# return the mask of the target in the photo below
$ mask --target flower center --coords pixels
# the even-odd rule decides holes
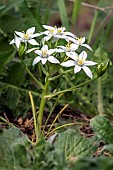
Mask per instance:
[[[78,43],[80,46],[82,43],[82,37],[78,38],[77,37]]]
[[[47,50],[43,50],[42,53],[42,54],[44,58],[47,57]]]
[[[83,56],[81,59],[78,59],[78,65],[83,65],[83,64],[85,60]]]
[[[27,33],[24,35],[24,39],[27,40],[29,39],[29,34]]]
[[[69,52],[71,47],[72,46],[68,43],[66,46],[66,51]]]

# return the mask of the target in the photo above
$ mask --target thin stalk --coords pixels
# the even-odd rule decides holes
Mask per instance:
[[[21,62],[23,65],[25,69],[30,76],[38,86],[42,89],[44,89],[44,88],[41,82],[38,81],[37,78],[34,77],[34,76],[28,68],[24,63],[22,59]]]
[[[48,133],[47,134],[45,137],[45,138],[49,136],[49,135],[57,130],[61,129],[61,128],[74,125],[78,124],[78,125],[82,124],[80,125],[88,125],[88,123],[82,122],[75,122],[73,123],[64,124],[62,125],[57,127]]]
[[[36,138],[36,144],[38,140],[38,125],[36,119],[36,111],[34,102],[33,97],[31,93],[31,91],[29,91],[29,95],[32,109],[33,116],[34,122],[34,130]]]
[[[45,84],[44,90],[43,88],[41,99],[39,112],[38,117],[38,118],[37,122],[39,126],[38,125],[39,129],[38,127],[38,134],[40,138],[41,133],[41,129],[43,116],[45,106],[46,100],[45,96],[46,96],[49,83],[49,74],[47,74]]]
[[[102,83],[101,76],[98,80],[98,102],[97,106],[99,115],[103,115],[104,114],[103,103],[102,89]]]
[[[63,94],[60,94],[56,100],[48,116],[44,125],[44,127],[42,133],[43,134],[45,129],[50,117],[54,110],[58,102],[58,101]]]
[[[49,78],[50,81],[53,81],[64,75],[72,72],[74,70],[72,69],[70,70],[68,70],[64,72],[61,72],[59,75]]]
[[[26,93],[29,93],[29,90],[27,89],[21,88],[17,86],[7,83],[0,81],[0,84],[4,84],[3,85],[8,87],[11,88],[18,90],[18,91],[22,91]],[[32,91],[30,92],[36,96],[40,96],[40,94],[34,91]]]
[[[48,133],[49,133],[56,121],[64,110],[70,105],[68,104],[66,104],[57,115],[53,121],[48,131]]]
[[[91,27],[89,34],[88,40],[88,44],[90,44],[94,31],[96,22],[98,17],[98,13],[100,12],[96,11],[95,10],[95,14],[92,22]]]
[[[96,20],[97,22],[99,11],[95,11],[95,14],[92,22],[91,27],[89,34],[88,41],[88,45],[90,43],[95,30]],[[99,2],[99,6],[100,5],[103,0],[100,0]]]
[[[50,98],[58,95],[64,93],[75,90],[76,88],[80,88],[79,87],[89,83],[99,78],[97,77],[94,78],[82,83],[72,87],[58,92],[51,94],[45,96],[45,98]]]

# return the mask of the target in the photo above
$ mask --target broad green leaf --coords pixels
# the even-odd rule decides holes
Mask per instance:
[[[96,115],[98,116],[96,116],[92,119],[90,120],[90,124],[94,132],[98,138],[104,141],[109,144],[112,143],[113,145],[113,129],[111,125],[110,126],[110,121],[104,116]]]
[[[59,148],[57,149],[64,151],[66,158],[69,158],[74,157],[81,158],[87,156],[92,156],[93,153],[94,155],[95,149],[95,143],[97,139],[96,138],[88,139],[80,135],[79,132],[78,132],[74,130],[70,129],[64,132],[59,134],[57,139],[55,143],[55,148]]]
[[[89,158],[91,159],[87,158],[84,158],[74,162],[70,165],[70,170],[85,170],[83,169],[92,170],[112,170],[113,168],[113,158],[107,157],[98,157],[96,158]]]
[[[28,166],[30,163],[29,155],[28,154],[26,148],[28,144],[28,139],[26,135],[23,135],[19,129],[15,127],[11,127],[13,128],[5,129],[0,135],[0,170],[2,169],[5,170],[16,170],[14,169],[23,170],[31,170],[29,166]],[[27,169],[25,168],[28,167]]]

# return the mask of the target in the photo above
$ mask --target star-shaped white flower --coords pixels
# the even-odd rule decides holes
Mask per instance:
[[[14,39],[10,42],[10,44],[14,44],[15,42],[16,47],[19,48],[19,47],[21,43],[21,42],[26,43],[28,42],[29,44],[34,45],[39,45],[35,39],[33,38],[41,35],[40,33],[35,33],[34,35],[35,29],[35,27],[33,27],[29,28],[26,32],[27,33],[15,31],[15,35]]]
[[[57,46],[60,48],[56,49],[56,52],[65,52],[67,56],[71,54],[73,54],[71,53],[78,49],[79,45],[73,43],[71,44],[69,43],[65,46]]]
[[[74,60],[69,60],[65,62],[61,63],[61,65],[65,67],[69,67],[74,66],[74,73],[76,73],[80,71],[82,69],[83,69],[85,73],[86,73],[88,77],[92,78],[93,76],[91,70],[86,66],[92,66],[98,64],[95,62],[86,60],[87,56],[87,53],[84,51],[83,50],[79,56],[76,52],[75,54],[73,53],[72,55],[68,56]]]
[[[49,46],[45,45],[40,49],[42,50],[38,50],[34,51],[34,52],[39,55],[34,59],[33,64],[34,65],[38,63],[40,61],[41,61],[43,65],[48,61],[52,63],[58,64],[59,62],[55,57],[50,54],[52,54],[57,50],[55,49],[48,49],[48,47]]]
[[[56,35],[57,31],[57,28],[52,26],[44,25],[42,26],[47,30],[41,33],[47,36],[44,37],[44,39],[47,41]]]
[[[52,38],[52,42],[54,42],[60,39],[65,39],[68,43],[70,41],[74,41],[76,37],[75,35],[70,32],[67,32],[65,27],[60,27],[58,28],[55,26],[56,27],[45,25],[42,26],[47,30],[41,33],[45,35],[47,35],[43,38],[47,41]]]
[[[85,40],[85,37],[80,37],[82,38],[76,38],[73,42],[78,45],[81,46],[83,46],[87,48],[92,51],[93,51],[91,47],[87,44],[84,44]]]

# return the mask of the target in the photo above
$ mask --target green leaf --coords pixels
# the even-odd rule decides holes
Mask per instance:
[[[17,105],[19,101],[19,94],[17,90],[16,89],[12,89],[10,88],[7,93],[7,104],[10,109],[16,108]]]
[[[7,64],[14,58],[15,52],[9,51],[5,51],[7,52],[0,52],[0,75],[4,70],[4,66]]]
[[[103,116],[98,115],[96,116],[92,119],[91,118],[90,124],[94,132],[98,138],[106,142],[107,143],[112,143],[113,145],[113,129],[110,124],[110,122],[107,118]]]
[[[83,169],[92,170],[112,170],[113,168],[113,158],[107,157],[96,157],[98,158],[94,158],[88,159],[90,158],[84,158],[74,162],[70,167],[71,170],[76,170],[74,169],[79,170],[85,170]]]
[[[6,5],[0,5],[0,9],[1,11],[4,7],[5,8]]]
[[[87,139],[79,134],[80,133],[74,130],[70,129],[64,132],[59,134],[58,137],[58,138],[55,143],[55,148],[59,148],[57,149],[64,151],[66,158],[77,157],[77,158],[81,158],[85,156],[92,156],[92,155],[94,152],[96,148],[95,147],[95,143],[97,139],[96,138],[88,139]]]
[[[18,169],[22,170],[26,169],[27,170],[31,170],[29,166],[30,162],[29,156],[27,152],[26,148],[28,145],[28,139],[26,135],[23,135],[19,129],[15,127],[11,127],[13,128],[5,129],[0,135],[0,169],[7,170],[13,170]],[[27,169],[24,167],[28,167]]]
[[[67,13],[66,9],[65,2],[64,0],[58,0],[58,7],[60,12],[61,22],[62,20],[62,25],[68,29],[68,31],[70,27],[69,24]]]
[[[6,77],[6,81],[7,83],[11,83],[11,84],[20,86],[20,85],[24,84],[25,76],[25,70],[21,63],[16,63],[10,67],[8,72],[8,76]]]

